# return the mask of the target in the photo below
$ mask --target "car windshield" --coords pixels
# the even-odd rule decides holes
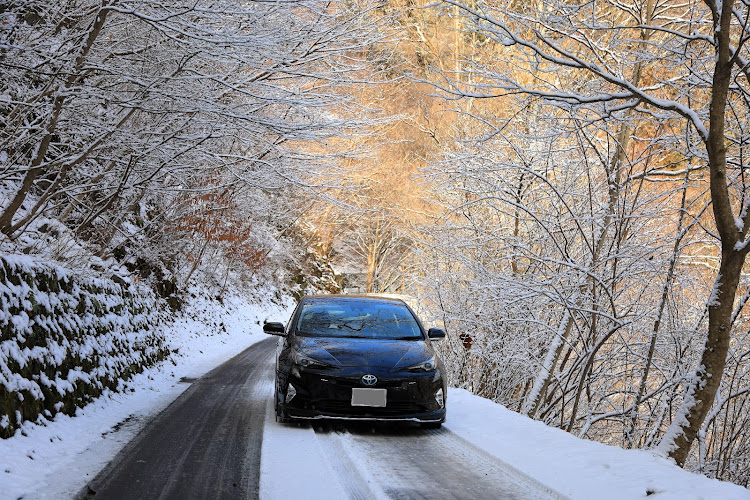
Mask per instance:
[[[403,303],[392,301],[357,299],[334,299],[314,300],[303,303],[297,324],[297,335],[316,337],[336,337],[417,340],[423,338],[419,325],[410,311]]]

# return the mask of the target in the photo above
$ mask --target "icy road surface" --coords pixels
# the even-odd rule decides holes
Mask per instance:
[[[169,406],[149,423],[82,492],[81,498],[130,498],[134,499],[179,498],[256,498],[258,494],[261,446],[267,401],[272,390],[271,376],[274,367],[269,361],[275,351],[275,339],[269,339],[251,347],[197,380]]]
[[[81,498],[263,498],[268,500],[287,498],[388,498],[407,499],[430,498],[544,499],[562,496],[467,442],[446,429],[428,431],[411,424],[330,423],[319,422],[312,425],[276,424],[272,403],[274,359],[276,339],[268,339],[255,345],[192,383],[191,387],[143,429],[81,493]]]

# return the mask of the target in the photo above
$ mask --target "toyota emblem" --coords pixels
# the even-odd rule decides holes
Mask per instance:
[[[363,385],[372,386],[376,384],[377,382],[377,377],[371,374],[365,374],[361,379]]]

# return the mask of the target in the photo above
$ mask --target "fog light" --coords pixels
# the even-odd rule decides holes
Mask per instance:
[[[294,397],[296,396],[297,392],[293,385],[289,384],[287,389],[286,398],[285,402],[287,403],[291,402]],[[442,391],[441,393],[441,401],[442,399]]]
[[[435,398],[441,409],[444,407],[444,400],[443,389],[441,388],[435,393]]]

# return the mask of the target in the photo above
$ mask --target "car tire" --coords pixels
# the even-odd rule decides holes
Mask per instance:
[[[274,394],[275,406],[274,404],[275,414],[275,419],[277,423],[288,423],[292,422],[292,419],[288,418],[285,413],[282,407],[281,408],[281,403],[279,399],[279,394],[278,390],[275,390]]]
[[[422,428],[427,429],[440,429],[443,423],[442,421],[437,421],[439,422],[421,422],[420,424]]]
[[[286,416],[285,412],[281,409],[279,405],[277,404],[275,408],[275,417],[277,423],[288,423],[293,422],[291,421],[293,420]]]
[[[290,423],[293,421],[291,419],[287,417],[281,416],[278,413],[276,416],[276,422],[278,423],[285,424]]]

